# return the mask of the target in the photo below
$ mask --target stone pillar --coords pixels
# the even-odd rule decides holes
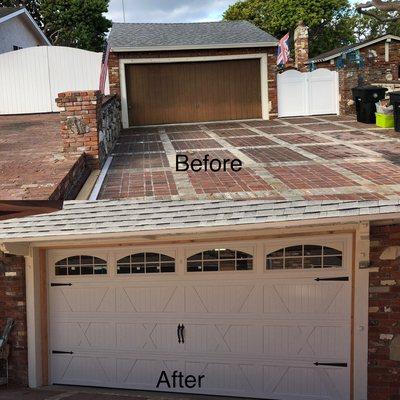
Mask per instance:
[[[100,168],[99,146],[99,132],[101,128],[100,113],[102,104],[103,96],[100,91],[77,91],[75,92],[69,92],[59,93],[58,97],[56,100],[58,106],[61,110],[60,114],[61,118],[61,133],[64,152],[69,153],[85,153],[87,157],[87,163],[92,169],[96,169]]]
[[[295,62],[295,68],[302,72],[303,72],[308,70],[308,66],[305,64],[308,60],[309,47],[308,40],[308,27],[304,25],[302,21],[300,21],[294,32],[294,40]]]

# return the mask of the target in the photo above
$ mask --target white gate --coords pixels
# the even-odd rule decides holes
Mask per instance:
[[[290,70],[278,75],[277,81],[278,85],[278,114],[280,117],[331,114],[338,114],[339,110],[338,79],[338,72],[322,68],[317,69],[312,72],[300,72],[296,70]]]
[[[58,111],[55,101],[58,93],[65,91],[88,90],[98,89],[101,66],[102,53],[92,52],[73,48],[57,46],[41,46],[28,48],[6,53],[0,55],[0,114],[16,114],[50,112]],[[108,81],[106,87],[108,91]]]

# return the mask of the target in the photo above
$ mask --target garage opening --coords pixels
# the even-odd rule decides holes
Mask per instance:
[[[194,122],[249,119],[262,118],[261,81],[260,58],[216,61],[186,62],[143,64],[126,64],[125,69],[129,125],[131,126]]]

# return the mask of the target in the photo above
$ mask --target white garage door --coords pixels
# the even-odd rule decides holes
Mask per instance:
[[[52,383],[184,392],[275,399],[349,399],[350,341],[350,281],[342,252],[334,248],[315,245],[289,246],[284,250],[266,250],[262,259],[252,255],[261,253],[253,246],[239,247],[231,245],[229,249],[163,249],[156,251],[88,252],[97,257],[78,256],[73,252],[52,254],[50,258],[50,359]],[[173,387],[172,377],[174,370],[186,375],[203,376],[200,387],[190,382],[188,387]],[[164,380],[157,386],[164,370],[171,387]]]

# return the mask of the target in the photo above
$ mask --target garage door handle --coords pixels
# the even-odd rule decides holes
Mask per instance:
[[[325,363],[315,362],[314,365],[317,366],[326,366],[343,367],[347,367],[347,363]]]
[[[182,328],[181,324],[178,324],[177,329],[178,343],[181,343],[181,328]]]
[[[51,283],[51,287],[66,286],[72,286],[72,283]]]
[[[182,323],[181,330],[181,339],[182,343],[185,343],[185,339],[184,334],[185,327]]]
[[[332,278],[315,278],[315,281],[349,281],[349,277],[334,277]]]

